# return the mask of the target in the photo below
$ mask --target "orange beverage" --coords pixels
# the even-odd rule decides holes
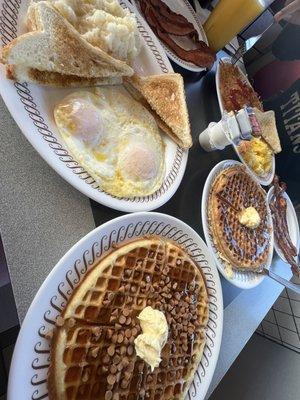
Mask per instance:
[[[254,20],[257,16],[261,14],[264,10],[272,1],[254,0],[220,0],[204,24],[204,29],[210,46],[214,51],[218,51],[231,41],[239,32]]]

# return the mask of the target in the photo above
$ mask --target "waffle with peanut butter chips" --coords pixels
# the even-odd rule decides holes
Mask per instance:
[[[167,399],[184,399],[202,355],[206,339],[205,329],[208,321],[209,311],[206,283],[200,269],[187,252],[170,241],[155,237],[149,237],[132,242],[115,249],[90,270],[71,295],[62,314],[58,319],[51,341],[51,361],[48,378],[49,400],[78,400]],[[168,336],[161,352],[161,362],[152,372],[150,365],[136,354],[135,340],[142,332],[138,316],[148,305],[164,314],[168,325]]]
[[[208,203],[208,208],[209,228],[211,232],[213,240],[221,258],[232,267],[238,270],[249,271],[258,271],[266,264],[269,256],[271,239],[271,223],[269,218],[265,192],[258,183],[246,170],[245,166],[241,165],[234,165],[223,170],[216,177],[211,187]],[[241,215],[245,210],[250,211],[248,224],[241,219]],[[254,217],[258,216],[258,222],[257,226],[251,224],[251,213],[255,213]]]

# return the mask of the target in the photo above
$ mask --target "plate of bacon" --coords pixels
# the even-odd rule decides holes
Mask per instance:
[[[300,271],[299,263],[297,261],[300,243],[300,235],[297,215],[291,200],[286,192],[287,186],[285,183],[280,181],[278,176],[274,176],[273,185],[270,189],[267,195],[267,200],[271,211],[274,229],[274,247],[278,255],[282,260],[290,265],[293,273],[298,275]]]
[[[169,58],[180,66],[190,71],[199,72],[212,67],[216,58],[215,53],[209,48],[205,33],[200,21],[188,0],[132,0],[132,2],[138,12],[142,14],[153,31],[160,41]]]

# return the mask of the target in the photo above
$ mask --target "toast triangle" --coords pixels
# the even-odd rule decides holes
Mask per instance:
[[[123,79],[124,85],[131,93],[135,98],[139,97],[139,101],[142,101],[150,106],[150,110],[154,116],[160,128],[168,135],[179,145],[184,148],[188,148],[192,146],[192,139],[190,131],[190,126],[184,90],[183,80],[180,74],[172,73],[167,74],[155,75],[145,77],[141,77],[137,75]]]
[[[129,76],[133,74],[133,69],[124,62],[116,59],[112,57],[100,49],[93,46],[80,36],[78,31],[46,1],[42,1],[37,3],[33,3],[29,9],[29,25],[35,30],[24,34],[15,39],[9,44],[2,49],[1,59],[2,63],[10,65],[20,65],[43,71],[55,72],[66,75],[71,75],[88,78],[98,78],[124,76]]]

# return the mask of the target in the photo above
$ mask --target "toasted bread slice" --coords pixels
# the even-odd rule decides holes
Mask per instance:
[[[9,44],[2,49],[1,60],[4,64],[13,65],[20,65],[32,68],[41,71],[46,71],[59,73],[65,75],[72,75],[87,78],[97,78],[123,76],[129,76],[133,74],[133,69],[124,62],[116,59],[110,56],[99,48],[93,46],[83,39],[77,30],[46,1],[41,1],[30,6],[28,18],[29,22],[29,26],[35,30],[22,35],[15,39]]]
[[[8,65],[6,68],[7,78],[16,80],[20,82],[24,82],[24,81],[36,84],[45,85],[55,87],[86,87],[90,86],[111,85],[119,85],[123,82],[121,77],[88,78],[71,75],[66,75],[55,72],[44,71],[40,71],[36,69],[20,66],[12,65]]]
[[[183,80],[180,74],[172,73],[167,74],[154,75],[146,77],[142,77],[135,75],[129,78],[123,78],[123,84],[138,101],[142,102],[145,107],[148,103],[147,109],[153,114],[159,127],[179,145],[184,148],[188,148],[192,146],[192,139],[190,131],[190,126],[184,90]]]
[[[272,150],[275,154],[280,153],[282,150],[278,133],[276,125],[275,113],[271,110],[266,112],[261,111],[254,107],[255,114],[260,125],[261,129],[261,134],[263,138],[268,144]]]
[[[172,131],[171,129],[151,107],[144,96],[134,87],[131,81],[127,79],[123,79],[123,85],[126,89],[132,96],[133,98],[141,104],[151,113],[160,129],[169,136],[179,145],[183,148],[183,144]]]

